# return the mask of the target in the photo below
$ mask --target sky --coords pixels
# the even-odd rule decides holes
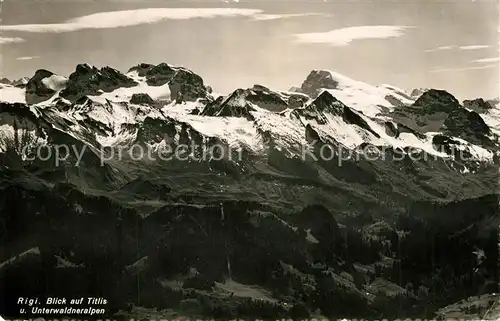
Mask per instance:
[[[141,62],[157,64],[161,62],[183,66],[199,74],[216,92],[225,93],[259,84],[278,90],[286,90],[293,86],[300,86],[312,69],[328,69],[374,85],[389,84],[408,90],[421,87],[447,90],[460,99],[499,97],[499,2],[491,0],[387,0],[381,1],[369,0],[197,0],[98,0],[0,0],[1,7],[0,36],[0,77],[15,79],[25,76],[31,77],[37,69],[45,69],[67,77],[79,63],[88,63],[98,67],[110,66],[124,72]]]

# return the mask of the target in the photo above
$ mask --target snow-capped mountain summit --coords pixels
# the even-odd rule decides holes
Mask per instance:
[[[194,101],[200,98],[208,99],[210,97],[211,89],[207,86],[205,86],[202,78],[187,68],[173,66],[163,63],[157,65],[145,64],[143,63],[131,68],[127,74],[140,81],[145,81],[148,86],[153,87],[157,87],[168,86],[170,92],[170,96],[178,101]]]
[[[11,84],[13,86],[21,88],[24,88],[25,84],[26,85],[30,78],[28,77],[23,77],[17,80],[12,81]]]
[[[455,109],[461,108],[459,101],[455,97],[449,93],[443,90],[430,89],[426,91],[414,102],[413,106],[422,108],[424,112],[428,113],[439,112],[449,112]]]
[[[430,90],[430,88],[417,88],[413,89],[410,95],[413,99],[417,99],[424,93]]]
[[[375,116],[391,110],[397,107],[407,105],[413,103],[414,99],[400,89],[389,85],[373,86],[363,82],[355,80],[338,73],[326,70],[313,70],[307,77],[301,86],[300,91],[312,97],[316,97],[324,90],[330,91],[333,95],[346,104],[368,116]]]
[[[491,101],[485,101],[485,100],[481,98],[476,98],[478,99],[468,100],[464,100],[463,103],[464,108],[466,108],[475,111],[479,113],[485,113],[491,109],[496,107],[496,103]]]
[[[498,98],[484,101],[486,100],[480,98],[472,100],[465,100],[463,103],[464,107],[470,110],[478,113],[483,120],[484,120],[491,130],[494,133],[498,136],[500,136],[500,99]]]
[[[137,85],[137,82],[121,73],[117,70],[109,67],[104,67],[100,69],[91,66],[87,64],[79,64],[74,72],[70,75],[66,87],[61,91],[60,96],[71,101],[74,101],[86,95],[98,95],[103,92],[109,93],[119,88],[129,88]]]
[[[251,88],[245,89],[238,89],[226,97],[219,96],[214,102],[208,104],[201,114],[208,116],[224,116],[249,117],[249,111],[255,110],[254,106],[273,112],[282,112],[288,109],[292,109],[304,106],[311,98],[304,94],[292,92],[283,92],[273,91],[266,87],[261,85],[255,85]]]
[[[30,79],[26,85],[25,90],[25,99],[28,105],[32,105],[48,100],[58,92],[65,88],[67,84],[68,80],[66,77],[56,75],[49,71],[42,69],[36,71],[34,76]]]

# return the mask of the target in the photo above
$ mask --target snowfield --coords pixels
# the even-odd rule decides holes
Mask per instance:
[[[25,89],[15,87],[10,85],[4,84],[0,84],[0,102],[15,103],[26,103],[25,96]]]

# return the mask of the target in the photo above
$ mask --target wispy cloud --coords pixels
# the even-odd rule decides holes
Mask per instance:
[[[472,63],[487,63],[498,62],[500,61],[500,57],[492,57],[490,58],[485,58],[474,60],[473,59]]]
[[[439,51],[450,50],[454,48],[454,46],[453,46],[447,45],[449,46],[438,46],[440,47],[424,50],[424,52],[435,52]]]
[[[460,46],[459,49],[464,50],[477,50],[490,48],[490,46],[488,45],[470,45],[466,46]]]
[[[17,43],[24,42],[25,40],[21,38],[17,37],[0,37],[0,45],[3,44],[13,43]]]
[[[296,43],[307,43],[328,44],[334,46],[345,46],[356,40],[375,39],[384,39],[404,36],[404,31],[411,27],[403,26],[358,26],[356,27],[352,27],[334,30],[326,32],[294,34]]]
[[[488,45],[465,45],[461,46],[449,45],[445,45],[434,48],[425,50],[423,51],[425,52],[435,52],[449,50],[455,49],[464,50],[474,50],[485,49],[491,47]]]
[[[15,59],[17,60],[31,60],[40,58],[40,56],[22,56],[24,57],[19,57]]]
[[[460,68],[447,68],[434,70],[428,71],[432,73],[449,72],[463,71],[472,70],[480,70],[493,68],[498,67],[498,64],[491,64],[489,65],[479,66]]]
[[[256,21],[264,21],[282,19],[299,17],[314,16],[322,16],[326,17],[328,16],[332,16],[331,14],[317,13],[301,13],[299,14],[257,14],[253,16],[253,20]]]
[[[468,63],[475,64],[486,64],[484,65],[475,65],[459,68],[447,68],[428,71],[433,73],[442,72],[464,71],[471,70],[478,70],[494,68],[498,68],[499,66],[498,62],[500,62],[500,57],[493,57],[489,58],[485,58],[473,60]]]
[[[42,33],[59,33],[75,31],[87,29],[99,29],[125,27],[159,22],[165,20],[180,20],[200,18],[207,18],[245,16],[251,16],[262,13],[262,10],[254,9],[226,8],[150,8],[144,9],[117,11],[97,13],[68,20],[62,23],[50,24],[33,24],[11,25],[0,25],[0,31],[12,31]]]

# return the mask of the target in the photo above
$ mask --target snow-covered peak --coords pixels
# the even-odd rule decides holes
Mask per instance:
[[[203,79],[196,73],[186,68],[163,63],[156,65],[142,63],[134,67],[130,68],[126,75],[130,77],[140,84],[144,84],[150,87],[163,87],[169,89],[171,99],[175,100],[179,103],[185,101],[196,101],[201,98],[209,101],[213,100],[212,91],[211,87],[205,85]]]
[[[71,76],[76,77],[79,75],[93,72],[98,73],[99,73],[99,69],[96,67],[87,63],[82,63],[84,64],[78,64],[75,69],[75,72],[70,75],[70,77],[71,79]]]
[[[418,99],[421,95],[430,90],[430,88],[417,88],[413,89],[410,96],[414,99]]]
[[[355,109],[369,116],[375,116],[391,110],[396,107],[413,103],[413,99],[402,90],[390,85],[374,86],[361,81],[357,81],[339,73],[327,70],[313,70],[308,76],[300,88],[301,92],[305,93],[313,97],[317,97],[323,90],[327,90],[346,105]]]
[[[451,94],[444,90],[431,89],[424,92],[415,102],[413,106],[421,107],[431,112],[449,112],[453,110],[461,107],[460,102]]]
[[[473,101],[468,102],[464,100],[464,107],[475,111],[479,113],[481,117],[490,128],[492,132],[500,137],[500,103],[498,98],[486,101],[477,99]]]
[[[324,89],[338,89],[340,84],[341,87],[345,87],[353,83],[353,80],[340,74],[327,70],[312,70],[300,87],[300,90],[305,93],[314,98],[318,96],[320,92]]]
[[[384,88],[391,91],[392,92],[396,93],[398,95],[407,99],[407,101],[413,101],[414,99],[411,95],[410,93],[403,89],[389,84],[383,84],[379,85],[380,88]]]
[[[288,109],[303,107],[310,101],[310,97],[305,94],[297,92],[290,92],[274,91],[262,85],[256,85],[247,89],[239,88],[226,97],[220,96],[214,101],[206,106],[202,113],[203,115],[216,116],[225,116],[250,117],[249,111],[252,111],[261,108],[268,111],[280,113]]]
[[[254,111],[255,110],[254,106],[251,102],[247,100],[248,91],[243,89],[238,89],[230,95],[226,97],[220,97],[206,106],[200,114],[204,116],[229,117],[242,117],[246,118],[251,119],[250,111]]]
[[[110,92],[119,88],[128,88],[137,85],[135,81],[123,74],[117,70],[110,67],[104,67],[99,69],[88,64],[79,64],[70,76],[65,88],[61,92],[61,97],[74,101],[85,95],[97,95],[101,92]]]
[[[50,71],[43,69],[38,69],[35,73],[30,79],[26,85],[26,102],[31,105],[32,104],[36,104],[47,100],[51,98],[57,91],[60,79],[55,74]],[[62,84],[64,87],[64,79]],[[54,87],[55,89],[50,88]]]
[[[28,77],[23,77],[17,80],[13,81],[12,81],[11,85],[17,87],[21,87],[25,86],[28,82],[30,78]]]

